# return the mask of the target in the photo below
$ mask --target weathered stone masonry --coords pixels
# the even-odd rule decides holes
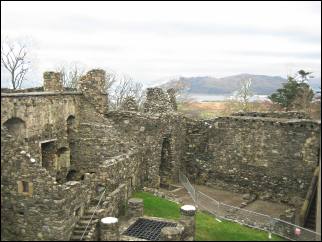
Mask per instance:
[[[283,201],[299,206],[305,197],[315,168],[318,164],[319,148],[320,122],[309,120],[250,117],[221,117],[210,120],[193,123],[189,126],[188,143],[189,148],[186,153],[185,157],[188,173],[192,179],[199,183],[211,185],[239,192],[252,192],[263,198],[278,201]]]
[[[101,70],[92,70],[81,78],[77,92],[64,92],[57,73],[48,72],[44,74],[44,92],[14,93],[1,93],[1,236],[3,240],[67,240],[76,235],[80,222],[85,214],[89,214],[96,205],[101,195],[105,190],[98,217],[117,217],[125,213],[125,205],[133,190],[146,186],[157,187],[178,181],[178,171],[186,172],[193,181],[240,192],[253,192],[264,198],[277,201],[285,200],[290,203],[299,204],[303,201],[318,160],[320,123],[301,119],[284,119],[290,114],[282,114],[284,118],[280,118],[276,113],[273,119],[267,114],[255,117],[236,116],[232,117],[220,117],[212,120],[194,121],[175,112],[176,106],[173,90],[164,91],[158,88],[148,89],[146,101],[144,105],[144,113],[138,112],[133,100],[129,100],[120,111],[108,111],[107,101],[108,97],[104,90],[105,72]],[[87,239],[99,239],[96,227],[91,226]]]
[[[2,151],[1,155],[2,173],[1,181],[2,189],[1,195],[2,205],[2,238],[9,240],[66,240],[70,238],[76,225],[84,213],[95,206],[102,191],[106,188],[106,193],[101,206],[104,211],[101,216],[118,216],[123,213],[126,201],[133,190],[144,185],[155,187],[160,185],[159,171],[161,159],[162,141],[165,136],[172,136],[172,161],[168,161],[177,169],[173,173],[169,173],[166,180],[176,180],[177,176],[173,174],[179,170],[179,160],[183,139],[175,136],[181,132],[170,126],[183,127],[176,125],[180,118],[174,113],[154,114],[148,113],[144,114],[132,111],[120,112],[107,112],[107,95],[103,93],[103,83],[105,79],[105,73],[100,70],[93,70],[83,77],[80,83],[79,92],[62,92],[58,89],[59,85],[56,73],[45,74],[46,86],[46,92],[1,94],[1,103]]]

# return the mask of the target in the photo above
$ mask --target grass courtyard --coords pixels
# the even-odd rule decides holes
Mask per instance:
[[[278,241],[282,241],[285,240],[272,234],[272,239],[268,239],[268,234],[269,233],[254,229],[235,223],[227,221],[219,222],[211,215],[198,211],[196,217],[196,240],[199,241],[271,241],[269,240]],[[179,210],[180,206],[173,202],[155,196],[149,193],[145,192],[137,192],[132,195],[135,197],[142,198],[144,201],[144,214],[147,216],[152,216],[178,220],[180,215]]]

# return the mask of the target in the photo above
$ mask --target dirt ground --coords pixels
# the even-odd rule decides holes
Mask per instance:
[[[238,207],[241,203],[246,201],[243,198],[243,194],[240,194],[222,190],[216,189],[210,187],[199,185],[195,185],[196,189],[202,192],[208,196],[220,202],[230,205]],[[289,208],[287,205],[283,204],[266,201],[260,200],[255,200],[255,201],[247,205],[244,209],[268,215],[277,218],[282,214]],[[183,201],[184,204],[193,204],[193,201],[187,192],[184,188],[180,189],[175,192],[171,192]]]

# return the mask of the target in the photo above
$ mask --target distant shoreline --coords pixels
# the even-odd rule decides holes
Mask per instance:
[[[191,94],[187,94],[187,97],[192,99],[196,101],[202,102],[211,101],[226,101],[236,99],[234,95],[232,94],[219,94],[221,95],[215,94],[197,94],[193,93]],[[268,97],[268,95],[253,95],[250,99],[250,101],[264,101],[269,100]]]

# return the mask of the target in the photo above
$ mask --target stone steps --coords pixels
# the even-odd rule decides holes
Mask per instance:
[[[316,226],[316,201],[317,203],[316,198],[317,200],[316,195],[317,192],[315,192],[312,203],[309,209],[310,209],[308,216],[305,223],[305,227],[312,230],[315,230]]]
[[[99,219],[97,215],[94,215],[92,219],[93,220],[90,220],[94,211],[94,208],[90,208],[84,212],[84,214],[79,220],[74,227],[72,235],[70,239],[72,241],[78,241],[80,240],[83,233],[85,234],[82,240],[86,239],[84,237],[89,234],[89,231],[95,226]],[[86,229],[86,232],[84,233],[85,229]]]
[[[82,236],[83,235],[72,235],[70,239],[70,241],[80,241]]]

